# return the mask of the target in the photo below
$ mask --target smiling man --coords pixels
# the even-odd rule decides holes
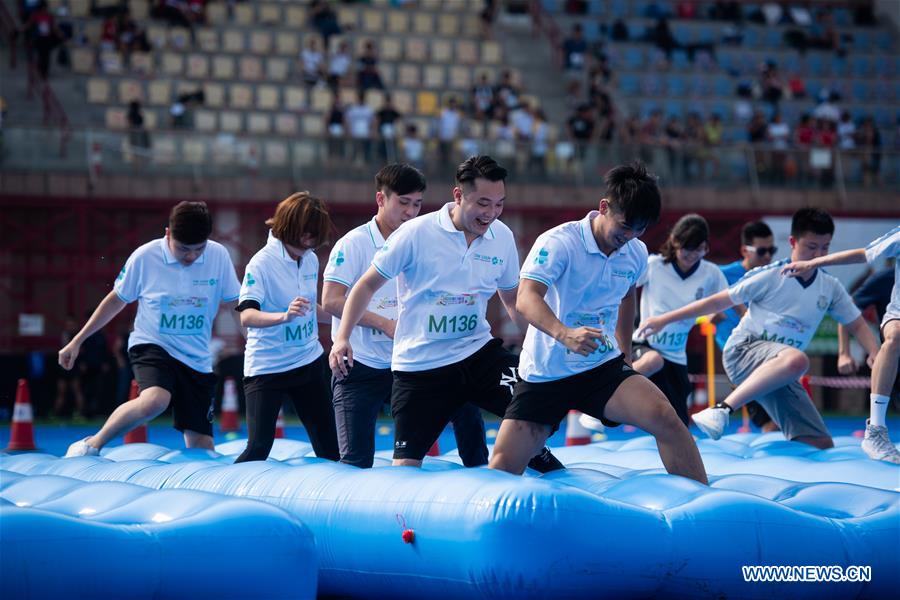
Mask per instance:
[[[737,386],[724,401],[693,415],[693,420],[701,430],[715,440],[722,436],[731,413],[753,398],[761,405],[789,440],[798,441],[823,449],[833,447],[833,442],[825,423],[798,380],[809,369],[809,359],[804,352],[826,314],[848,327],[868,353],[870,366],[878,352],[878,345],[860,313],[839,281],[828,273],[814,269],[796,278],[782,278],[781,271],[789,263],[810,260],[827,254],[834,231],[834,223],[828,212],[815,208],[803,208],[793,214],[790,239],[791,255],[789,261],[780,261],[752,270],[728,289],[673,311],[646,319],[640,326],[638,333],[644,335],[662,331],[670,324],[703,315],[717,313],[740,303],[747,305],[747,312],[729,339],[723,352],[723,364],[728,377]]]
[[[397,315],[397,287],[395,281],[382,287],[372,299],[350,336],[350,342],[354,350],[354,367],[346,377],[332,379],[333,403],[342,463],[364,468],[372,467],[374,458],[376,421],[381,407],[390,400],[393,378],[390,368]],[[417,216],[421,210],[426,183],[424,175],[417,169],[407,164],[395,163],[386,165],[375,176],[376,215],[366,223],[352,230],[336,242],[325,269],[322,302],[324,309],[333,315],[332,334],[333,340],[339,328],[348,293],[369,268],[375,255],[392,233]],[[451,418],[460,456],[465,466],[479,466],[487,463],[488,457],[483,419],[477,406],[467,403]]]
[[[375,293],[390,280],[397,279],[398,314],[391,360],[392,378],[391,403],[395,424],[394,465],[421,466],[424,456],[454,414],[468,401],[502,417],[510,400],[517,359],[502,347],[502,340],[492,338],[486,315],[488,301],[497,292],[513,321],[524,325],[514,306],[518,284],[518,255],[512,231],[499,220],[506,200],[505,178],[508,172],[488,156],[472,156],[457,168],[453,200],[436,211],[409,221],[393,233],[375,255],[371,265],[353,287],[343,307],[343,315],[328,362],[336,379],[343,379],[355,369],[351,333],[368,308]],[[531,465],[544,471],[561,466],[546,450]]]
[[[635,314],[635,287],[647,269],[648,251],[638,237],[660,217],[661,200],[655,177],[649,174],[641,163],[618,166],[605,175],[606,191],[597,208],[582,219],[557,226],[538,237],[522,268],[516,307],[529,323],[520,361],[519,381],[498,435],[490,467],[521,475],[528,460],[570,410],[576,409],[614,427],[621,423],[633,424],[655,436],[663,464],[669,472],[707,483],[706,473],[692,437],[660,389],[630,366],[632,333]]]
[[[241,289],[226,247],[208,239],[212,229],[212,219],[204,202],[181,202],[172,209],[164,237],[144,244],[132,253],[116,280],[112,290],[101,302],[82,329],[59,353],[59,365],[71,370],[84,340],[104,326],[129,303],[138,300],[138,309],[128,346],[129,357],[140,391],[138,398],[118,406],[98,433],[72,444],[65,456],[95,455],[109,441],[158,416],[173,401],[175,428],[183,432],[186,446],[213,449],[212,422],[215,379],[209,347],[213,323],[221,303],[234,303]]]

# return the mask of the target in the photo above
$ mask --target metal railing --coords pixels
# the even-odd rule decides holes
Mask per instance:
[[[799,149],[747,144],[673,146],[590,142],[585,145],[565,139],[539,144],[527,141],[467,139],[444,143],[434,139],[424,140],[421,157],[409,156],[401,140],[306,137],[248,136],[176,130],[154,131],[143,134],[88,129],[71,131],[64,155],[50,151],[57,140],[54,128],[4,128],[5,154],[0,159],[0,168],[11,171],[85,173],[96,179],[109,174],[189,175],[199,180],[236,175],[267,178],[368,180],[381,164],[397,159],[415,163],[433,177],[450,177],[456,164],[474,153],[489,153],[508,168],[516,182],[585,186],[601,185],[604,173],[613,166],[639,157],[668,186],[744,187],[758,196],[773,188],[833,190],[842,197],[853,189],[900,190],[900,152],[894,150],[814,148]]]

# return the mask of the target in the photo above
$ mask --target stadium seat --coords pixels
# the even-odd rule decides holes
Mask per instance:
[[[174,27],[169,30],[168,37],[169,38],[168,45],[171,48],[179,50],[184,50],[190,48],[191,44],[189,33],[187,29],[179,27]]]
[[[295,136],[298,132],[298,120],[296,116],[291,114],[282,113],[277,115],[276,114],[274,128],[275,126],[275,133],[287,136]]]
[[[287,110],[300,110],[306,107],[307,101],[307,93],[305,88],[297,86],[289,86],[284,89],[284,108]]]
[[[253,112],[248,114],[247,121],[247,129],[249,133],[256,134],[267,134],[271,132],[271,120],[270,115],[263,113]]]
[[[492,41],[484,41],[481,45],[481,60],[482,64],[496,65],[501,63],[501,49],[499,43]]]
[[[87,83],[87,98],[89,103],[104,104],[109,103],[110,99],[110,88],[111,88],[109,80],[99,77],[91,77]]]
[[[375,34],[384,32],[384,12],[380,10],[363,10],[362,25],[362,30],[366,32]]]
[[[306,24],[306,7],[291,4],[286,7],[285,14],[285,20],[288,28],[298,30],[303,28]]]
[[[431,61],[437,63],[447,63],[452,62],[452,44],[450,40],[436,39],[431,41]]]
[[[328,89],[317,86],[312,88],[309,101],[314,111],[320,112],[324,112],[330,109],[332,102],[332,97],[331,93]]]
[[[253,103],[253,94],[251,86],[244,84],[236,84],[231,85],[229,89],[229,98],[228,107],[235,109],[250,109]]]
[[[203,85],[205,105],[212,108],[222,108],[225,104],[225,89],[223,84],[214,82],[205,82]],[[151,87],[151,95],[152,93],[152,85]]]
[[[172,102],[171,82],[166,79],[159,79],[148,82],[147,104],[154,106],[167,106]],[[206,102],[209,103],[209,96],[207,93]]]
[[[144,93],[142,84],[139,81],[130,79],[123,79],[118,82],[118,99],[121,104],[127,104],[135,100],[142,102],[145,101]]]
[[[272,85],[259,85],[256,89],[256,108],[260,110],[277,110],[280,106],[280,100],[279,87]]]
[[[279,140],[268,140],[264,142],[263,151],[264,160],[267,166],[274,167],[286,167],[289,163],[289,156],[287,143]]]
[[[472,70],[467,67],[452,66],[450,69],[450,87],[460,90],[468,90],[472,85]]]
[[[427,116],[436,116],[439,111],[439,103],[437,95],[433,92],[427,91],[421,91],[417,93],[416,114]]]
[[[266,61],[266,78],[271,81],[283,82],[288,79],[290,72],[290,63],[286,59],[278,57],[269,57]]]
[[[858,77],[862,76],[864,77],[870,75],[872,71],[872,62],[868,56],[856,54],[851,57],[853,75]]]
[[[207,28],[198,28],[196,32],[196,38],[198,47],[205,52],[214,53],[219,51],[219,37],[217,29]]]
[[[184,71],[184,57],[182,54],[175,52],[165,52],[160,56],[161,66],[161,73],[170,76],[180,76]]]
[[[73,48],[71,51],[72,68],[75,73],[84,74],[93,74],[95,70],[95,54],[93,50],[88,48]]]
[[[219,116],[220,125],[219,126],[220,130],[227,133],[240,133],[243,129],[243,122],[242,113],[235,111],[222,111]]]
[[[218,116],[216,111],[205,109],[198,109],[194,111],[194,127],[197,131],[204,132],[214,132],[218,130]]]
[[[398,68],[398,86],[406,88],[416,88],[420,87],[420,70],[417,65],[409,64],[400,64]]]
[[[427,65],[424,69],[424,79],[423,84],[425,88],[432,89],[443,89],[446,85],[445,70],[442,65]]]
[[[250,40],[250,49],[254,54],[267,55],[271,52],[272,46],[272,36],[270,32],[262,30],[256,30],[251,33]]]
[[[298,36],[292,33],[280,32],[276,35],[276,52],[281,55],[290,56],[296,56],[299,52]]]
[[[247,26],[253,25],[255,21],[255,12],[253,3],[232,3],[232,18],[234,22],[240,25]]]
[[[394,37],[384,37],[379,41],[380,49],[379,51],[381,58],[387,61],[396,61],[401,59],[402,55],[402,46],[400,40]]]
[[[260,81],[263,77],[263,67],[261,58],[254,56],[241,56],[239,63],[239,78],[243,81]]]
[[[181,155],[184,163],[198,165],[204,164],[207,160],[207,147],[204,141],[191,138],[182,138]]]
[[[101,52],[99,58],[99,63],[101,71],[109,75],[118,75],[123,73],[123,64],[121,55],[117,52],[111,51],[109,52]]]
[[[207,3],[205,9],[205,13],[207,21],[210,25],[218,26],[223,25],[228,22],[227,7],[225,3],[217,2]]]
[[[438,20],[439,26],[439,34],[444,37],[451,38],[460,34],[460,20],[458,16],[453,14],[442,14]]]
[[[458,63],[472,65],[478,63],[478,56],[477,45],[475,42],[468,40],[458,40],[456,43],[457,48],[456,53]]]
[[[111,107],[106,109],[104,118],[105,122],[105,128],[113,130],[123,130],[127,128],[127,110],[120,108]]]
[[[224,31],[222,35],[222,48],[225,52],[237,54],[242,54],[245,50],[245,39],[244,32],[240,30],[230,29]]]
[[[209,75],[209,60],[207,56],[202,54],[192,54],[187,57],[187,69],[186,71],[187,77],[197,79],[206,79]],[[165,73],[168,75],[176,75],[179,73]]]
[[[321,116],[315,115],[304,115],[302,118],[303,135],[314,137],[318,137],[324,135],[325,131],[324,122]]]
[[[426,62],[428,59],[428,41],[424,38],[407,38],[405,44],[405,59],[410,61],[421,62]]]
[[[405,34],[409,32],[410,26],[410,22],[409,13],[404,11],[391,11],[388,15],[388,31],[391,33],[401,33]]]
[[[258,11],[257,20],[261,25],[274,26],[280,25],[282,21],[282,8],[278,3],[268,2],[266,3],[258,4]]]

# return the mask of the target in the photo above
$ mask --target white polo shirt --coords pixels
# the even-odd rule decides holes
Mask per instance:
[[[315,252],[308,250],[297,260],[292,259],[280,241],[270,233],[266,245],[252,257],[247,266],[240,292],[240,303],[248,300],[258,302],[262,312],[285,312],[296,296],[306,298],[309,302],[309,311],[304,315],[295,317],[286,323],[264,328],[249,327],[244,360],[244,376],[252,376],[284,372],[311,363],[324,352],[319,340],[316,310],[317,300],[317,284],[319,265]]]
[[[727,290],[733,302],[747,304],[747,311],[726,344],[724,351],[750,336],[754,338],[777,342],[803,350],[808,346],[824,316],[828,314],[840,323],[847,324],[860,316],[860,312],[840,282],[822,269],[817,269],[807,283],[797,278],[781,276],[781,269],[791,261],[785,259],[751,270]]]
[[[882,322],[882,326],[891,320],[900,319],[900,225],[869,244],[866,249],[866,258],[869,263],[873,263],[882,258],[896,258],[894,267],[895,271],[895,277],[891,295],[891,299]]]
[[[334,245],[324,272],[324,280],[346,286],[350,290],[370,266],[376,253],[385,243],[374,217],[370,221],[350,231]],[[394,341],[380,330],[357,325],[351,333],[350,342],[356,360],[374,369],[390,369]],[[397,291],[396,282],[389,282],[376,292],[368,306],[368,310],[381,316],[393,320],[397,320]],[[332,317],[332,341],[339,327],[340,318]]]
[[[541,382],[562,379],[594,368],[618,356],[620,352],[615,336],[619,307],[623,298],[642,276],[646,269],[648,254],[643,242],[634,238],[609,256],[600,250],[591,230],[591,221],[600,213],[591,210],[583,219],[562,224],[540,235],[522,267],[521,278],[542,282],[548,289],[544,299],[557,318],[568,327],[590,326],[603,330],[606,337],[597,341],[598,347],[590,356],[584,356],[570,351],[564,345],[532,326],[528,328],[520,357],[519,376],[527,382]]]
[[[392,234],[374,257],[373,266],[386,280],[397,278],[398,318],[392,354],[392,371],[421,371],[456,363],[475,353],[491,339],[490,326],[485,318],[488,301],[499,290],[515,289],[518,285],[518,255],[512,231],[499,220],[493,222],[486,233],[467,246],[464,233],[456,229],[450,217],[451,202],[434,212],[412,219]]]
[[[114,290],[122,301],[128,303],[138,300],[138,310],[128,345],[129,349],[140,344],[155,344],[161,346],[169,355],[195,370],[206,373],[212,372],[212,358],[209,348],[213,323],[221,302],[230,302],[238,297],[239,285],[231,259],[225,247],[209,239],[203,253],[189,266],[184,266],[170,253],[165,237],[143,244],[131,254],[114,283]]]
[[[705,260],[700,260],[687,272],[681,272],[676,263],[666,263],[661,255],[651,255],[648,260],[648,266],[643,278],[637,284],[643,288],[640,304],[641,320],[666,313],[683,307],[690,303],[726,289],[728,285],[723,273],[717,266]],[[662,332],[652,334],[644,341],[652,348],[659,352],[666,360],[682,365],[687,365],[686,346],[688,335],[695,322],[692,318],[666,326]]]

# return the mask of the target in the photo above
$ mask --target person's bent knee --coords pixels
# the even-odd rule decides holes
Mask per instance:
[[[809,359],[803,352],[792,350],[786,353],[785,362],[786,367],[798,376],[798,377],[806,373],[810,366]]]
[[[139,402],[145,417],[152,418],[157,416],[166,410],[171,400],[171,393],[160,387],[153,387],[142,392],[139,397]]]
[[[884,332],[885,337],[881,347],[881,352],[886,352],[890,355],[895,355],[900,354],[900,326],[895,326],[893,327],[885,327]]]

